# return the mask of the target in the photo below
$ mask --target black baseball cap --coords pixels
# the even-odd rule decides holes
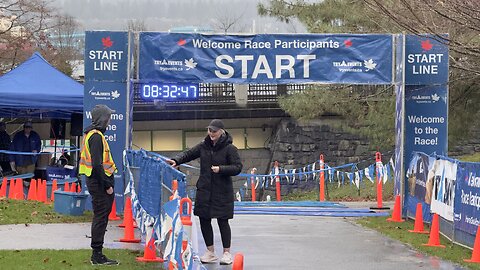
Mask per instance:
[[[213,119],[207,127],[208,128],[214,131],[218,131],[220,129],[224,129],[224,124],[222,120],[218,119]]]
[[[33,126],[31,121],[26,121],[24,124],[24,128],[28,128],[26,127],[32,128]]]

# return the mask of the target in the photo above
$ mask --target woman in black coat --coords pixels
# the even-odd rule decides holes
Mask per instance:
[[[232,264],[232,255],[230,254],[231,232],[228,220],[233,218],[234,202],[234,197],[232,177],[240,173],[242,168],[242,164],[237,149],[232,143],[232,138],[229,133],[224,130],[224,125],[222,121],[218,119],[213,119],[208,126],[208,134],[204,140],[192,148],[167,161],[173,166],[188,162],[195,159],[200,158],[200,175],[195,187],[197,188],[195,201],[194,214],[199,216],[202,234],[208,251],[201,257],[201,261],[205,263],[210,263],[214,262],[218,259],[214,252],[214,248],[213,229],[211,223],[211,218],[216,218],[218,223],[221,235],[224,252],[219,264]]]

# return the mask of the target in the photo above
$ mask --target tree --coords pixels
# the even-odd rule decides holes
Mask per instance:
[[[426,0],[422,1],[408,0],[397,1],[393,0],[363,0],[371,9],[394,23],[403,30],[415,34],[430,33],[439,36],[445,33],[449,33],[447,40],[451,53],[454,57],[450,57],[450,66],[460,70],[465,71],[464,75],[471,77],[476,77],[480,76],[480,71],[477,66],[480,62],[480,1],[476,0]]]
[[[214,27],[220,32],[225,34],[235,32],[239,33],[244,31],[246,27],[242,21],[243,15],[244,17],[245,10],[239,13],[238,11],[232,11],[231,9],[223,10],[224,9],[216,11],[216,16],[213,20]]]
[[[383,21],[379,21],[375,14],[367,6],[363,0],[330,0],[318,1],[318,3],[307,2],[304,0],[295,0],[291,1],[281,0],[270,0],[267,5],[260,3],[257,7],[259,15],[266,16],[275,17],[284,22],[289,22],[294,18],[303,23],[309,32],[314,33],[343,33],[350,32],[359,33],[380,32],[392,25],[387,20]]]
[[[480,1],[476,0],[426,0],[422,1],[406,0],[399,1],[389,0],[363,0],[370,8],[387,19],[394,23],[404,31],[415,34],[430,33],[439,37],[446,33],[450,34],[446,40],[450,50],[449,65],[451,69],[449,88],[449,145],[453,147],[470,139],[473,130],[480,129],[479,119],[480,115],[480,71],[478,67],[480,63]]]
[[[73,17],[59,14],[57,10],[50,6],[51,1],[45,0],[4,0],[0,6],[0,74],[7,72],[12,69],[25,60],[35,51],[40,52],[44,58],[61,71],[68,75],[72,74],[71,60],[79,59],[84,42],[75,36],[78,29],[78,24]]]
[[[0,6],[0,74],[11,69],[31,55],[31,54],[37,46],[45,46],[48,42],[44,32],[49,27],[48,22],[52,17],[52,10],[48,5],[46,0],[31,0],[27,1],[21,0],[3,0]]]
[[[69,15],[58,15],[54,17],[53,26],[48,30],[47,35],[48,41],[46,46],[38,48],[47,60],[59,70],[68,75],[72,75],[72,64],[74,60],[80,60],[81,58],[84,46],[84,39],[78,36],[78,32],[79,24],[74,18]]]
[[[127,30],[130,31],[136,32],[143,31],[147,31],[147,27],[145,21],[141,19],[132,19],[127,21]]]
[[[127,31],[132,32],[133,32],[135,40],[139,40],[139,32],[146,31],[147,31],[147,27],[144,20],[138,19],[132,19],[127,22]],[[135,56],[133,59],[133,70],[137,70],[137,59]],[[136,53],[138,50],[138,46],[139,46],[138,42],[134,42],[134,46],[133,51]],[[135,72],[132,74],[135,79],[137,79],[137,73]]]
[[[326,0],[313,3],[302,0],[271,0],[266,4],[259,4],[258,9],[259,14],[276,17],[287,22],[295,17],[305,25],[310,32],[329,32],[333,33],[342,32],[364,33],[377,32],[397,33],[402,32],[415,34],[424,33],[431,33],[438,36],[444,33],[449,33],[448,42],[450,50],[450,61],[451,73],[449,87],[450,91],[449,102],[449,130],[450,146],[460,143],[464,139],[469,139],[470,131],[479,127],[480,109],[479,73],[480,55],[480,0],[426,0],[422,1],[408,0]],[[383,106],[388,109],[385,113],[393,114],[394,105],[392,101],[393,93],[391,97],[383,96],[384,102],[360,102],[364,109],[356,112],[351,110],[336,111],[347,119],[355,119],[360,126],[366,127],[370,118],[367,113],[380,110],[375,106]],[[339,100],[349,101],[352,97],[344,91],[330,91],[323,100],[326,104],[336,104]],[[306,113],[306,115],[320,115],[319,106],[310,106],[306,103],[301,105],[317,112]],[[287,106],[286,111],[291,114],[292,106]],[[348,106],[358,107],[351,100]],[[368,128],[381,131],[376,125]],[[304,102],[313,102],[313,99],[306,98]],[[382,95],[370,97],[380,100]],[[358,132],[368,134],[360,128]],[[393,132],[384,136],[394,136]],[[388,141],[386,137],[379,140]],[[374,132],[375,136],[382,133]],[[336,88],[329,86],[332,90]]]
[[[381,86],[345,85],[311,85],[308,91],[280,99],[279,103],[281,107],[293,117],[297,119],[307,120],[333,114],[342,116],[346,124],[343,128],[357,134],[363,135],[370,139],[373,148],[391,149],[394,144],[394,123],[395,101],[393,88]],[[340,33],[351,32],[360,33],[379,32],[389,25],[389,21],[372,20],[374,14],[362,0],[327,0],[317,3],[309,3],[299,0],[294,1],[272,0],[266,5],[260,4],[257,9],[261,15],[278,17],[281,21],[288,22],[295,18],[304,24],[309,31],[315,33]]]

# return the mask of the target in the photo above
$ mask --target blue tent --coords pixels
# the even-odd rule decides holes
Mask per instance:
[[[48,63],[39,53],[35,52],[31,57],[14,69],[0,77],[0,116],[5,117],[39,117],[70,118],[71,113],[83,111],[83,85],[77,82],[64,74]]]

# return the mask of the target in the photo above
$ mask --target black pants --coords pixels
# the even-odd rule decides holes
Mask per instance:
[[[2,167],[3,173],[4,174],[5,174],[11,171],[11,167],[9,161],[0,161],[0,166]]]
[[[99,185],[98,181],[95,179],[87,177],[86,183],[88,190],[92,197],[93,215],[91,230],[91,247],[94,251],[101,252],[103,247],[105,233],[108,222],[108,217],[111,210],[114,198],[114,193],[110,195],[103,189],[103,185]]]
[[[200,222],[202,234],[207,247],[210,246],[214,245],[214,241],[213,230],[211,223],[211,218],[204,218],[200,217]],[[228,219],[217,219],[217,221],[219,228],[222,240],[223,248],[230,248],[231,244],[231,230],[228,221]]]

